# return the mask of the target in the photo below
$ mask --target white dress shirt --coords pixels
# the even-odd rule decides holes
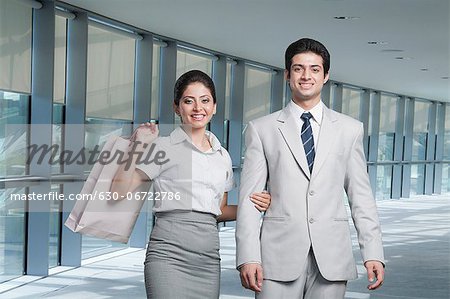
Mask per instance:
[[[308,111],[305,110],[294,102],[295,101],[291,100],[288,105],[290,110],[296,121],[298,134],[300,142],[301,142],[301,129],[304,122],[302,118],[301,120],[301,115],[306,112],[309,112],[314,116],[310,120],[313,133],[314,145],[315,150],[317,153],[317,148],[318,140],[320,132],[320,128],[322,121],[323,109],[323,105],[322,100],[310,110]]]
[[[154,203],[153,212],[164,212],[176,210],[191,210],[201,212],[211,213],[217,216],[221,214],[220,205],[224,193],[233,189],[234,185],[232,162],[228,152],[220,144],[219,140],[210,132],[206,132],[212,148],[204,153],[193,144],[191,139],[182,128],[178,127],[169,136],[157,138],[154,142],[155,148],[152,157],[159,151],[164,152],[168,162],[161,165],[154,163],[142,163],[135,166],[146,174],[153,181],[154,191]],[[173,198],[177,193],[179,200],[167,198],[171,194]],[[166,199],[162,201],[162,194],[166,194]],[[148,147],[143,156],[147,154],[150,148]],[[155,199],[159,193],[160,200]]]

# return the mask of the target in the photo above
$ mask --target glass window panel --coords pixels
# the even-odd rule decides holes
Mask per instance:
[[[245,67],[245,86],[244,93],[243,116],[243,134],[249,121],[262,116],[270,114],[271,81],[272,73],[267,71],[248,66]],[[243,157],[245,152],[245,144],[243,143],[241,151]]]
[[[381,95],[380,112],[380,132],[395,132],[395,125],[397,106],[398,97],[389,96],[385,95]]]
[[[391,195],[392,177],[392,165],[380,165],[378,166],[377,167],[377,174],[376,195],[376,199],[390,199]]]
[[[429,115],[430,103],[418,101],[415,101],[414,108],[413,140],[412,149],[412,161],[424,161],[426,158],[427,141],[428,129],[428,119]],[[424,194],[425,174],[425,164],[414,164],[411,168],[411,194]]]
[[[160,67],[161,51],[161,47],[156,44],[153,45],[152,72],[152,83],[151,106],[151,119],[159,119],[159,115],[158,111],[159,107],[160,85]]]
[[[362,91],[351,88],[348,88],[344,87],[343,90],[343,96],[342,113],[343,113],[352,117],[356,119],[360,119],[360,111],[361,99]]]
[[[378,160],[380,161],[393,160],[394,148],[395,127],[397,104],[398,99],[399,98],[385,95],[381,95],[380,110],[380,127],[379,131],[378,154]]]
[[[25,175],[27,170],[26,163],[28,135],[29,111],[29,96],[15,93],[4,92],[0,91],[0,178],[9,175]]]
[[[32,12],[32,8],[17,1],[4,0],[0,0],[0,89],[25,93],[30,93],[31,79],[31,46]]]
[[[443,164],[442,171],[442,187],[441,192],[444,194],[450,194],[450,164],[446,163],[447,164]]]
[[[65,99],[66,58],[66,26],[67,22],[65,18],[56,15],[55,20],[55,54],[54,61],[55,59],[54,68],[54,102],[60,103],[64,103]]]
[[[412,160],[425,160],[426,148],[426,144],[428,128],[428,119],[430,104],[425,102],[416,101],[414,107],[415,110],[414,113],[413,142],[412,153]]]
[[[243,109],[244,113],[243,120],[244,126],[246,126],[250,120],[266,115],[270,113],[271,82],[272,75],[271,72],[247,66],[245,69],[245,80],[244,101],[244,105]]]
[[[29,108],[29,96],[15,93],[4,92],[0,91],[0,177],[15,175],[25,175],[27,172],[26,161],[28,138]],[[25,201],[14,201],[9,199],[12,194],[22,194],[26,193],[26,189],[22,188],[7,188],[5,189],[0,189],[0,283],[23,274],[24,268],[25,221],[24,222],[25,212],[24,214]]]
[[[329,107],[331,109],[333,109],[334,105],[335,95],[337,87],[337,84],[331,84],[330,88],[330,92]]]
[[[412,165],[411,166],[411,181],[410,194],[413,195],[417,195],[424,194],[425,178],[425,164],[414,164]]]
[[[126,36],[95,27],[90,25],[88,31],[88,59],[87,82],[86,112],[87,116],[92,117],[109,118],[131,120],[133,117],[133,98],[134,76],[135,50],[135,40]]]
[[[11,194],[25,194],[26,190],[23,188],[9,188],[5,189],[0,189],[0,283],[22,275],[24,270],[25,220],[25,212],[24,214],[25,201],[19,200],[14,201],[9,199]]]
[[[212,59],[205,56],[196,55],[192,53],[181,50],[177,50],[177,70],[176,75],[178,79],[183,73],[184,73],[190,70],[194,70],[194,69],[202,71],[211,76],[212,72]]]

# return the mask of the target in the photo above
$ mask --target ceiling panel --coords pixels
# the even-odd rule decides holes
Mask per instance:
[[[66,2],[154,33],[182,40],[213,50],[279,67],[284,67],[283,55],[289,43],[302,37],[310,37],[321,41],[326,45],[331,53],[331,63],[330,78],[334,80],[409,96],[450,102],[450,27],[449,22],[450,8],[448,0],[316,0],[312,1],[288,0],[269,1],[265,0],[165,0],[67,0]],[[381,45],[370,45],[370,41],[386,42]],[[353,18],[344,20],[334,19],[341,16]]]

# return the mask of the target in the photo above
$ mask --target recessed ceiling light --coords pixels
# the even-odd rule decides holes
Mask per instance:
[[[360,17],[354,16],[335,16],[334,19],[341,20],[355,20],[360,19]]]
[[[404,50],[398,49],[384,49],[380,51],[382,52],[391,53],[395,53],[404,52]]]
[[[411,60],[414,58],[410,57],[404,56],[406,57],[402,56],[395,57],[396,60]]]
[[[373,45],[384,45],[389,44],[385,41],[368,41],[368,44]]]

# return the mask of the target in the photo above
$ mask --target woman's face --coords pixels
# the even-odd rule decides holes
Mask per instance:
[[[216,111],[216,105],[213,100],[210,90],[204,85],[201,83],[197,82],[189,84],[183,93],[178,106],[175,106],[175,111],[181,118],[183,124],[191,126],[194,129],[204,128],[209,122]]]

